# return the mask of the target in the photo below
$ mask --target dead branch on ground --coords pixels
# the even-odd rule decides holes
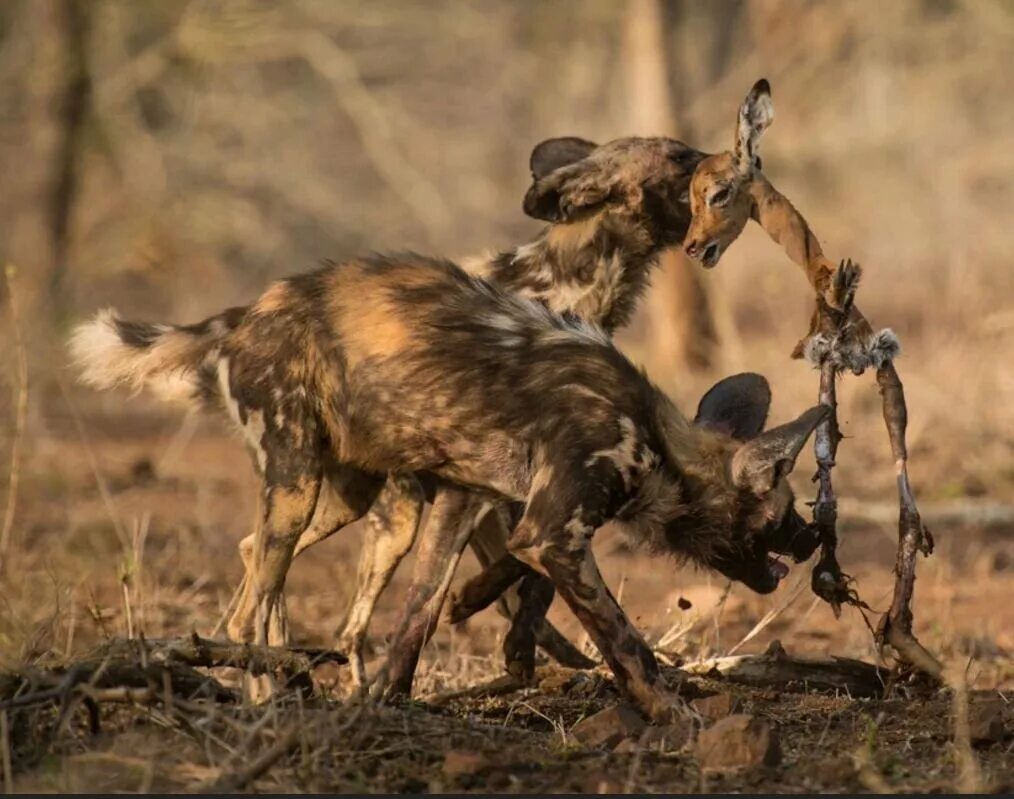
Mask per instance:
[[[305,674],[321,663],[347,664],[347,658],[340,653],[325,649],[269,647],[210,640],[194,635],[188,637],[155,640],[121,639],[110,641],[82,660],[67,667],[29,668],[0,676],[0,710],[52,704],[66,705],[73,700],[85,699],[91,702],[158,702],[174,698],[199,699],[230,703],[238,701],[237,694],[197,668],[231,667],[245,670],[255,675],[280,672],[290,676]]]

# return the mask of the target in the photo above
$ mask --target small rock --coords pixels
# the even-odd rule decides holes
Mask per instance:
[[[624,786],[622,782],[615,777],[604,773],[593,773],[584,779],[583,784],[583,792],[588,794],[607,795],[618,795],[624,792]]]
[[[131,467],[131,476],[136,485],[146,485],[156,482],[156,476],[155,468],[151,460],[147,458],[140,458],[133,463]]]
[[[689,705],[704,717],[711,720],[717,720],[739,712],[742,708],[742,702],[739,697],[729,693],[720,693],[692,700]]]
[[[453,779],[458,777],[472,775],[481,771],[489,765],[487,758],[482,753],[459,750],[450,750],[445,753],[443,767],[443,772],[446,777]]]
[[[764,765],[770,766],[777,765],[781,759],[781,751],[777,734],[766,720],[751,715],[737,714],[722,719],[699,734],[695,749],[695,753],[702,771],[720,771]]]
[[[577,723],[571,730],[571,734],[580,742],[590,747],[600,747],[613,748],[625,738],[639,736],[646,726],[646,723],[638,711],[628,704],[618,704],[594,714]]]
[[[999,699],[987,699],[971,702],[969,706],[969,719],[970,737],[973,744],[985,745],[1001,741],[1005,733],[1005,728],[1003,716],[1003,702]]]
[[[993,571],[1000,572],[1009,570],[1014,562],[1014,558],[1005,550],[998,550],[992,557],[991,567]]]

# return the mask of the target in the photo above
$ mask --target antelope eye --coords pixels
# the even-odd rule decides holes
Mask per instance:
[[[731,189],[728,187],[723,187],[711,195],[708,201],[709,206],[715,207],[723,205],[727,203],[731,195]]]

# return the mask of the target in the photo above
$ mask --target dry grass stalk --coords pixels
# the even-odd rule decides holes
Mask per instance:
[[[952,708],[954,732],[954,747],[958,770],[956,787],[959,793],[966,794],[983,793],[982,775],[979,762],[972,748],[969,715],[969,701],[965,671],[955,663],[947,670],[946,678],[952,692]]]
[[[11,320],[14,338],[17,362],[16,408],[14,432],[11,450],[11,460],[7,499],[2,528],[0,528],[0,575],[6,565],[15,514],[20,473],[22,443],[28,408],[28,376],[27,357],[21,330],[17,294],[15,287],[16,268],[9,263],[5,269]]]
[[[10,746],[10,739],[7,710],[0,711],[0,756],[2,756],[3,776],[4,793],[8,795],[13,795],[13,777]]]

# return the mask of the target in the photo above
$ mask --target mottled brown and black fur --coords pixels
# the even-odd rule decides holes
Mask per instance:
[[[72,346],[89,382],[145,382],[171,374],[177,398],[224,407],[244,432],[264,475],[261,517],[250,559],[251,575],[229,627],[236,639],[266,642],[282,619],[277,609],[286,572],[301,537],[327,505],[329,523],[339,528],[365,513],[382,485],[378,475],[426,471],[466,488],[466,503],[509,500],[524,502],[524,512],[508,543],[510,552],[552,580],[614,670],[621,686],[651,714],[661,716],[670,705],[658,682],[654,658],[603,584],[590,549],[591,534],[608,519],[622,522],[637,539],[715,567],[761,591],[773,590],[780,575],[767,554],[796,521],[785,476],[824,411],[814,407],[795,422],[744,443],[709,424],[694,426],[613,346],[601,328],[550,312],[543,304],[503,291],[445,261],[403,256],[356,260],[276,283],[232,326],[220,317],[193,328],[127,326],[108,313],[77,330]],[[752,375],[745,390],[739,383],[716,391],[714,421],[764,418],[769,398]]]

